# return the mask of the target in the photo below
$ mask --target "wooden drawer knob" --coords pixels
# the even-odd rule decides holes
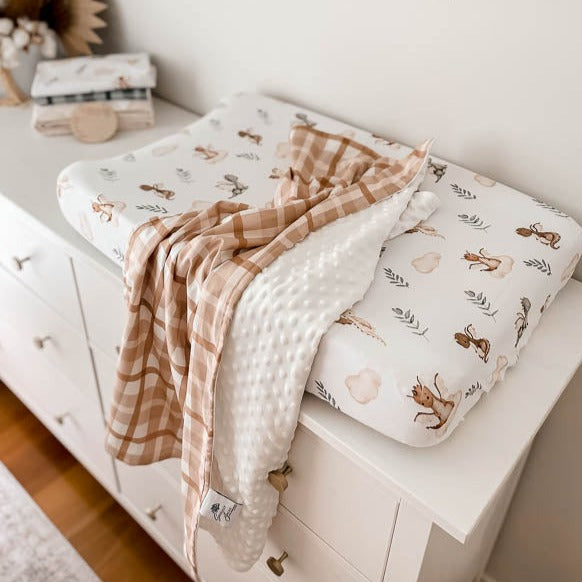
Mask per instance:
[[[284,569],[282,563],[288,556],[287,552],[283,552],[279,558],[277,559],[273,557],[269,557],[266,562],[269,568],[276,576],[280,576],[284,573]]]
[[[50,339],[50,336],[47,336],[43,337],[34,337],[33,340],[33,344],[37,349],[41,350],[45,348],[46,344]]]
[[[162,506],[163,505],[159,504],[152,508],[147,508],[145,511],[145,515],[146,513],[147,517],[154,521],[157,519],[157,513],[161,510]]]
[[[283,493],[287,489],[288,485],[288,481],[286,475],[292,472],[292,468],[286,463],[281,469],[270,472],[268,476],[268,481],[279,493]]]
[[[31,257],[27,257],[21,258],[14,256],[11,259],[12,264],[13,268],[17,271],[22,271],[23,267],[23,265],[27,262],[31,260]]]
[[[65,412],[65,413],[58,415],[57,414],[54,418],[57,423],[62,426],[64,423],[66,419],[66,418],[70,416],[70,414],[69,412]]]

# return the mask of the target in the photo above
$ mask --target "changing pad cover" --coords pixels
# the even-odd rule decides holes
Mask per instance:
[[[347,414],[385,434],[413,446],[433,445],[446,437],[484,393],[513,365],[543,313],[574,271],[582,249],[582,229],[563,212],[483,176],[433,157],[421,189],[435,191],[443,205],[425,222],[385,244],[373,282],[363,299],[343,314],[322,339],[305,388]],[[218,107],[177,134],[122,156],[100,161],[80,161],[63,170],[58,182],[58,197],[64,216],[89,242],[120,265],[131,231],[152,216],[179,213],[200,203],[233,198],[252,205],[263,205],[272,198],[278,178],[287,168],[289,129],[295,124],[307,124],[331,133],[342,133],[386,155],[399,158],[411,150],[398,143],[286,103],[254,94],[239,94],[221,102]]]

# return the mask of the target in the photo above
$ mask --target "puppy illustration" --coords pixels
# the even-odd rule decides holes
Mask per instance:
[[[543,231],[543,227],[541,223],[533,223],[529,228],[521,227],[516,229],[516,233],[521,236],[526,237],[534,236],[543,244],[548,246],[553,249],[557,249],[561,248],[556,244],[560,241],[561,237],[558,233],[549,231]]]
[[[119,201],[111,201],[101,194],[91,203],[92,211],[99,215],[99,220],[103,223],[108,223],[115,227],[119,225],[118,218],[121,213],[126,207],[126,203]]]
[[[254,143],[258,146],[260,146],[262,142],[262,136],[254,133],[252,129],[248,129],[246,130],[242,130],[238,132],[238,136],[242,138],[246,138],[250,141]]]
[[[144,191],[151,191],[157,196],[166,200],[172,200],[175,196],[175,192],[169,189],[165,189],[161,183],[157,183],[152,185],[143,184],[145,185],[140,185],[140,189]]]
[[[427,386],[422,383],[417,375],[417,383],[413,386],[411,395],[407,395],[415,400],[414,401],[422,407],[431,409],[431,412],[417,412],[414,418],[415,423],[420,416],[432,416],[438,421],[437,424],[425,427],[428,429],[435,430],[444,426],[450,418],[455,406],[455,401],[443,397],[444,387],[444,383],[437,372],[434,378],[433,384],[436,394]]]
[[[475,338],[476,333],[473,325],[469,324],[465,328],[463,333],[455,333],[454,337],[457,343],[464,348],[467,349],[472,345],[480,359],[485,363],[487,363],[490,350],[490,341],[484,338]]]

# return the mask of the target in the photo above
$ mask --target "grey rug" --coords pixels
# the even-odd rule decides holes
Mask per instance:
[[[4,465],[0,462],[0,582],[99,582],[99,579],[77,552],[50,521]]]

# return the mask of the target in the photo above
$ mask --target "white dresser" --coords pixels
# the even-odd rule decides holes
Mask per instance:
[[[199,536],[201,571],[204,581],[371,582],[470,582],[481,577],[533,438],[580,363],[582,339],[582,283],[571,281],[549,310],[514,371],[476,406],[448,441],[431,449],[412,449],[391,440],[341,414],[310,395],[305,396],[297,433],[290,453],[288,482],[262,558],[250,572],[238,575],[225,565],[217,548],[205,531]],[[177,459],[145,467],[130,467],[114,461],[103,450],[105,415],[110,403],[123,315],[121,272],[69,227],[60,214],[55,194],[56,177],[60,169],[75,159],[108,157],[133,149],[179,129],[194,118],[193,114],[158,100],[156,129],[120,134],[110,143],[87,147],[67,138],[43,138],[30,130],[30,108],[0,109],[0,377],[152,536],[188,573],[189,569],[183,557],[182,508]]]

